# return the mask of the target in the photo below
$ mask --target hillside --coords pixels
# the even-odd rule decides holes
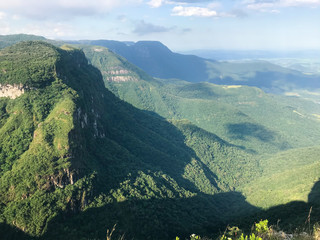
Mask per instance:
[[[0,232],[11,238],[53,239],[64,238],[75,239],[104,238],[107,230],[117,223],[117,234],[125,234],[126,238],[145,239],[171,239],[178,235],[182,237],[195,233],[209,235],[224,230],[226,225],[240,219],[244,222],[269,215],[275,224],[277,215],[287,223],[298,226],[308,213],[311,204],[317,206],[318,157],[320,141],[320,105],[299,98],[270,95],[255,87],[217,85],[209,83],[193,83],[172,79],[154,79],[122,57],[103,47],[82,45],[55,47],[45,42],[24,42],[0,50]]]
[[[0,35],[0,49],[5,47],[10,46],[16,43],[23,41],[27,41],[46,40],[44,37],[32,35],[22,34],[17,34],[13,35]]]
[[[62,237],[71,239],[104,238],[107,229],[118,223],[118,231],[136,239],[165,239],[173,237],[178,233],[182,236],[194,232],[205,233],[216,231],[232,218],[256,211],[256,208],[246,203],[241,193],[232,191],[238,184],[247,182],[255,175],[241,169],[256,169],[256,160],[248,153],[240,148],[225,141],[212,133],[207,132],[184,120],[169,121],[153,113],[137,109],[117,98],[104,87],[101,73],[95,68],[88,64],[82,52],[71,48],[57,48],[44,42],[23,42],[0,51],[1,86],[22,86],[24,92],[16,98],[0,97],[1,114],[0,135],[1,163],[0,182],[0,231],[11,231],[14,239],[18,228],[31,237],[42,237],[47,240]],[[230,163],[238,160],[236,165]]]
[[[83,50],[91,63],[101,70],[107,88],[122,99],[141,109],[155,112],[167,119],[186,119],[201,128],[217,135],[221,138],[250,152],[260,154],[273,153],[291,148],[306,147],[320,144],[319,126],[317,115],[320,111],[320,105],[294,97],[286,97],[267,94],[257,88],[242,86],[222,86],[209,83],[190,83],[177,80],[169,80],[153,79],[142,74],[140,70],[134,70],[134,67],[120,57],[102,48],[97,52],[94,47],[82,46]],[[104,69],[109,67],[119,69],[123,71],[140,71],[140,76],[126,81],[113,81]]]
[[[241,85],[254,86],[263,89],[268,92],[281,93],[295,89],[307,89],[312,90],[320,87],[319,75],[307,75],[295,70],[290,69],[279,66],[266,61],[240,61],[236,62],[216,61],[191,55],[186,55],[175,53],[170,50],[160,42],[144,41],[129,44],[124,42],[105,40],[93,40],[91,41],[70,41],[70,43],[77,44],[93,45],[106,47],[115,53],[125,58],[130,62],[137,66],[153,77],[168,79],[174,78],[192,82],[208,82],[225,85]]]
[[[159,42],[152,41],[124,42],[109,40],[82,40],[80,41],[66,41],[69,43],[79,45],[89,45],[106,47],[113,52],[123,57],[133,64],[137,66],[152,77],[156,77],[164,79],[170,79],[174,78],[196,83],[199,82],[209,82],[224,85],[244,85],[262,88],[264,91],[279,94],[292,91],[307,90],[312,90],[320,88],[319,74],[306,74],[300,71],[280,66],[271,62],[255,60],[247,61],[217,61],[192,55],[179,54],[171,51],[168,47]],[[63,41],[55,41],[36,36],[20,34],[21,35],[14,35],[0,36],[0,49],[20,41],[31,40],[44,40],[57,46],[63,45]]]
[[[101,56],[107,55],[113,66],[117,65],[119,69],[126,69],[126,65],[116,59],[121,58],[103,48],[96,54],[92,47],[83,46],[83,50],[93,64],[102,70],[105,86],[122,99],[139,108],[155,112],[166,118],[182,121],[186,119],[193,124],[219,136],[224,141],[243,150],[249,154],[241,158],[245,161],[254,157],[257,161],[256,168],[231,171],[233,181],[237,181],[236,173],[244,172],[256,175],[251,179],[247,177],[248,183],[240,182],[235,185],[235,189],[243,193],[249,203],[267,210],[265,213],[255,216],[271,216],[275,224],[279,218],[287,224],[296,226],[303,223],[300,220],[309,212],[310,204],[303,204],[303,210],[294,216],[296,204],[285,206],[293,201],[308,201],[308,195],[319,178],[318,164],[319,132],[320,124],[318,116],[320,105],[295,97],[286,97],[267,94],[259,89],[250,87],[229,85],[222,86],[208,83],[192,83],[176,80],[146,79],[140,78],[133,81],[112,81],[103,72],[103,66],[108,66],[108,61]],[[219,169],[224,169],[235,165],[235,159]],[[279,205],[279,213],[266,209]],[[291,221],[285,217],[290,214]],[[219,175],[219,179],[227,176]],[[212,150],[205,148],[207,153]],[[254,217],[256,221],[260,217]],[[221,149],[220,153],[225,151]]]
[[[137,66],[153,77],[166,78],[177,78],[192,82],[196,81],[205,81],[209,78],[206,72],[207,61],[214,62],[213,60],[208,60],[192,55],[184,55],[172,52],[168,47],[159,42],[153,41],[140,41],[136,43],[128,44],[122,42],[106,40],[97,40],[93,41],[89,41],[69,42],[74,44],[81,43],[79,44],[102,46],[107,48],[126,59],[130,62]]]

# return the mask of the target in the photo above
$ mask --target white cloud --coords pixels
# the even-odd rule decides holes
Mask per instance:
[[[162,5],[164,1],[162,0],[152,0],[146,4],[150,5],[152,8],[157,8],[161,6]]]
[[[71,18],[77,16],[89,16],[99,14],[103,14],[108,12],[115,8],[131,4],[138,4],[142,2],[142,0],[89,0],[91,1],[85,0],[57,0],[53,1],[35,0],[12,0],[8,1],[0,1],[0,10],[23,16],[31,18],[41,19],[58,18]]]
[[[179,0],[181,1],[177,0],[176,1],[174,0],[150,0],[150,1],[146,3],[153,8],[157,8],[162,6],[166,4],[171,5],[186,5],[190,3],[199,3],[202,1],[199,1],[195,0],[197,1]],[[205,1],[207,0],[203,0]]]
[[[177,6],[172,9],[172,16],[188,16],[207,17],[212,17],[217,16],[217,12],[208,8],[196,7],[189,7]]]

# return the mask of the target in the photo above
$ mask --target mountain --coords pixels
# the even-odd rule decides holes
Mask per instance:
[[[99,47],[82,46],[83,50],[91,63],[101,70],[106,87],[120,98],[141,109],[155,112],[167,119],[176,119],[175,121],[188,121],[212,134],[219,136],[224,141],[245,151],[248,155],[233,160],[225,165],[221,165],[220,170],[235,166],[240,162],[255,159],[256,166],[249,168],[230,172],[232,181],[236,182],[235,189],[245,195],[247,201],[251,204],[265,209],[264,213],[260,213],[251,218],[249,222],[241,218],[242,221],[248,224],[262,216],[272,219],[275,225],[280,218],[283,222],[282,227],[297,226],[304,223],[304,219],[311,207],[311,203],[294,205],[292,201],[308,201],[308,196],[319,178],[319,133],[320,124],[318,114],[320,110],[320,105],[297,97],[289,97],[267,94],[260,89],[252,87],[233,85],[217,85],[209,83],[193,83],[171,79],[166,80],[138,77],[133,79],[125,78],[121,81],[117,81],[117,76],[124,76],[119,73],[125,73],[125,69],[132,71],[135,67],[127,62],[123,62],[123,58],[114,54],[105,48]],[[105,69],[109,67],[120,70],[111,77]],[[238,182],[237,174],[242,172],[246,174],[245,181]],[[228,177],[224,174],[216,174],[220,180]],[[210,148],[203,148],[207,155],[211,152]],[[251,174],[255,174],[253,178],[247,176]],[[201,141],[194,137],[194,142]],[[313,200],[313,206],[316,210],[316,205]],[[295,215],[297,208],[301,209]],[[220,153],[225,150],[220,149]],[[290,214],[290,218],[285,217]]]
[[[160,42],[144,41],[129,44],[123,42],[104,40],[93,40],[91,41],[74,41],[69,43],[101,46],[106,47],[115,53],[120,55],[152,76],[157,78],[168,79],[174,78],[192,82],[208,82],[225,85],[242,85],[253,86],[264,89],[265,91],[275,93],[281,93],[295,89],[305,89],[314,90],[314,88],[320,88],[320,84],[319,75],[307,75],[298,71],[279,66],[266,61],[257,60],[233,62],[217,61],[198,57],[194,55],[185,55],[172,52]]]
[[[161,78],[177,78],[192,82],[195,81],[205,81],[209,78],[206,72],[207,61],[214,62],[213,60],[206,60],[193,55],[184,55],[172,52],[170,49],[161,43],[156,41],[141,41],[131,44],[116,41],[104,40],[98,40],[94,41],[89,41],[69,42],[74,44],[78,43],[88,45],[93,45],[106,47],[115,53],[123,57],[135,65],[142,69],[151,76]]]
[[[214,134],[201,129],[185,120],[175,120],[169,121],[154,113],[140,110],[120,100],[104,87],[101,72],[88,63],[82,51],[66,47],[58,48],[43,42],[23,42],[0,51],[1,106],[0,143],[1,154],[0,191],[0,232],[12,229],[14,237],[18,228],[32,238],[41,237],[45,239],[68,238],[72,239],[91,238],[104,238],[107,228],[111,228],[117,222],[119,233],[125,233],[127,237],[139,239],[164,239],[173,238],[177,234],[186,236],[192,232],[209,233],[217,230],[231,219],[258,210],[245,202],[241,194],[233,189],[242,182],[247,182],[255,175],[241,169],[256,169],[256,160],[244,150],[223,140]],[[235,165],[230,163],[236,159],[246,159]],[[236,172],[237,182],[233,181]]]
[[[267,153],[271,154],[281,150],[320,144],[319,140],[320,135],[316,134],[314,129],[319,129],[319,123],[317,115],[320,111],[320,105],[312,102],[293,97],[287,97],[267,94],[257,88],[244,86],[224,85],[217,85],[209,83],[192,83],[175,80],[169,80],[153,79],[142,74],[133,78],[125,77],[124,73],[135,72],[139,70],[105,48],[82,46],[83,50],[90,62],[100,70],[107,88],[120,98],[141,109],[155,112],[167,119],[186,119],[201,128],[217,135],[228,142],[241,147],[249,151],[261,154]],[[118,69],[111,78],[106,69]],[[117,77],[124,77],[123,81],[118,81]]]
[[[0,235],[10,239],[24,238],[29,239],[104,239],[108,229],[117,223],[116,237],[124,234],[127,239],[173,239],[177,235],[183,238],[193,233],[209,236],[224,230],[228,224],[257,220],[266,215],[274,225],[279,218],[293,226],[303,225],[312,203],[316,213],[320,212],[318,202],[318,162],[320,139],[320,105],[294,97],[287,97],[268,94],[255,87],[186,82],[172,79],[155,79],[122,57],[103,47],[82,45],[73,46],[63,45],[58,47],[42,41],[27,41],[0,50]],[[311,221],[320,220],[316,214]]]
[[[179,79],[191,82],[209,82],[224,85],[242,85],[253,86],[264,89],[264,91],[278,94],[295,91],[303,89],[312,91],[316,89],[320,88],[319,74],[309,73],[306,74],[297,70],[287,68],[265,61],[258,60],[242,61],[217,61],[210,59],[203,58],[193,55],[187,55],[175,53],[160,42],[152,41],[126,42],[107,40],[82,40],[80,41],[69,41],[67,43],[100,46],[104,46],[115,53],[120,55],[153,77],[165,79]],[[20,34],[22,35],[9,35],[0,37],[0,48],[19,41],[26,40],[45,40],[41,37]],[[63,46],[64,42],[45,39],[48,42],[57,46]],[[268,53],[256,51],[256,54],[262,54],[266,55]],[[303,53],[295,53],[299,56],[304,56]],[[238,52],[233,52],[236,56]],[[218,51],[217,58],[220,56]]]
[[[22,41],[43,40],[41,41],[47,40],[43,37],[34,35],[20,34],[15,34],[13,35],[0,35],[0,48],[3,48]]]

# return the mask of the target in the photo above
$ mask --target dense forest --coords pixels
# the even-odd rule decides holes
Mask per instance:
[[[23,86],[24,93],[16,98],[0,97],[0,232],[8,239],[105,239],[107,230],[118,224],[114,237],[125,235],[127,239],[174,239],[177,235],[183,239],[193,233],[214,237],[224,231],[229,223],[244,228],[261,219],[269,219],[270,224],[276,224],[279,218],[281,227],[288,231],[304,225],[311,206],[313,207],[311,222],[319,221],[319,185],[320,105],[300,98],[268,94],[255,87],[186,82],[182,80],[154,78],[130,63],[124,58],[101,46],[71,45],[50,41],[38,41],[35,36],[20,36],[0,39],[3,48],[0,52],[0,83],[2,88],[9,85]],[[36,40],[17,43],[22,40]]]

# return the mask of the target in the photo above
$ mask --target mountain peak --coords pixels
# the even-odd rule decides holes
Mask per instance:
[[[157,49],[160,50],[170,52],[172,52],[169,48],[159,41],[139,41],[137,42],[133,45],[131,46],[135,47],[139,47],[143,46],[143,47],[152,49],[153,50]]]

